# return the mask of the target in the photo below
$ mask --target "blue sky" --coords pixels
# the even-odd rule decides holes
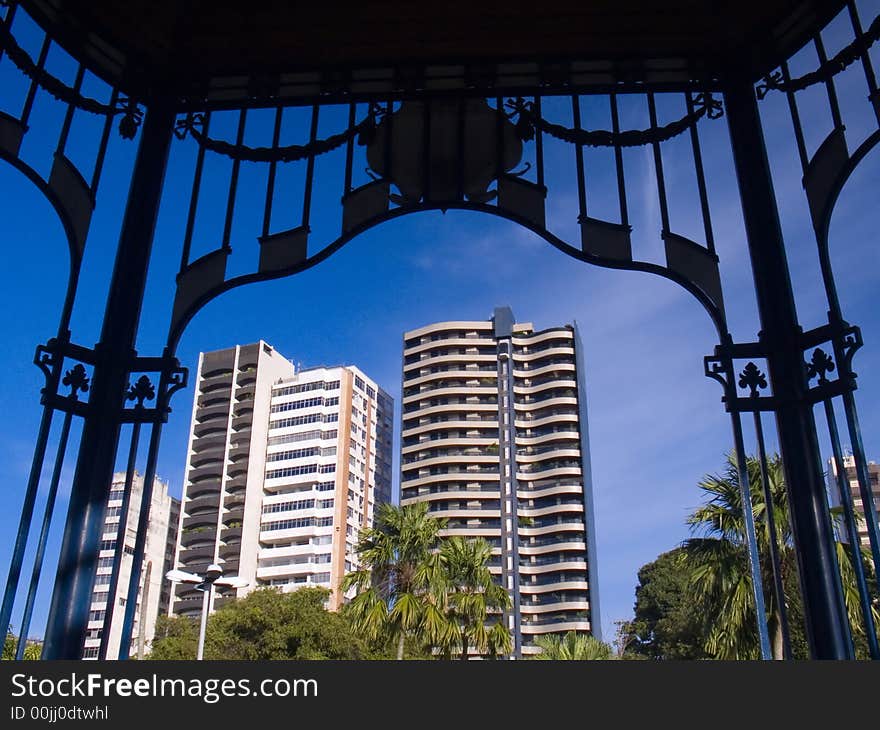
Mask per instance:
[[[445,319],[487,319],[497,305],[510,305],[517,318],[542,328],[578,320],[584,345],[596,506],[600,591],[605,639],[614,637],[614,622],[631,617],[637,569],[689,536],[684,520],[701,499],[695,483],[706,473],[719,470],[731,445],[730,422],[721,405],[719,385],[703,376],[703,358],[718,342],[714,328],[696,300],[675,284],[652,275],[602,269],[575,261],[516,224],[470,212],[420,213],[387,223],[358,237],[326,261],[298,276],[238,288],[209,303],[188,326],[177,349],[180,360],[194,372],[199,352],[263,339],[301,365],[356,363],[396,398],[399,414],[402,332]],[[0,567],[8,565],[40,414],[37,404],[42,375],[31,363],[35,346],[55,334],[69,262],[61,228],[48,204],[15,169],[0,164],[0,195],[6,255],[0,278],[8,302],[0,333],[7,352],[2,377],[5,417],[0,424],[0,442],[5,445],[4,509],[0,515]],[[880,154],[875,150],[856,172],[839,201],[832,227],[832,254],[845,316],[862,327],[866,345],[856,357],[863,436],[869,458],[880,459],[880,320],[877,303],[880,272],[874,214],[880,182]],[[806,329],[823,324],[826,308],[784,96],[771,94],[761,105],[801,321]],[[712,213],[731,329],[737,340],[754,340],[759,329],[724,118],[700,123]],[[72,326],[74,341],[91,346],[97,341],[134,146],[114,135],[93,221]],[[193,160],[192,141],[174,142],[138,343],[140,355],[159,355],[167,330]],[[626,156],[634,247],[642,259],[662,262],[659,215],[650,149],[635,149]],[[265,172],[245,164],[233,229],[231,271],[238,274],[255,265]],[[687,138],[663,147],[673,231],[701,241]],[[575,243],[577,204],[570,150],[549,141],[545,155],[552,169],[547,217],[552,231]],[[191,387],[175,396],[171,418],[164,431],[158,470],[176,496],[180,494],[193,392]],[[193,250],[201,254],[219,244],[228,164],[212,161]],[[856,65],[838,78],[850,151],[876,126],[865,99],[862,71]],[[331,240],[339,224],[338,192],[331,185],[340,158],[331,156],[318,170],[312,245]],[[40,94],[23,154],[40,172],[48,172],[52,148],[42,149],[61,125],[58,105]],[[614,220],[608,153],[587,154],[590,214]],[[811,152],[831,129],[823,91],[805,92],[801,111]],[[0,66],[0,108],[18,110],[23,92],[19,73],[5,59]],[[290,204],[276,199],[276,230],[295,225],[298,169],[284,169]],[[88,160],[95,122],[79,114],[72,133],[71,156]],[[71,450],[66,461],[50,550],[57,548],[75,456]],[[643,99],[623,100],[622,126],[632,128],[648,126]],[[48,563],[31,634],[41,634],[55,567]],[[609,127],[606,100],[584,102],[585,127]],[[248,127],[248,143],[264,144],[267,115],[255,115]],[[681,116],[680,99],[659,99],[661,123]],[[285,129],[291,142],[302,141],[304,114],[291,114]],[[815,56],[805,50],[791,64],[795,76],[816,67]],[[837,22],[826,39],[830,56],[842,43],[844,26]],[[70,81],[70,67],[61,55],[49,57],[58,74]],[[880,2],[860,3],[865,26],[879,12]],[[320,135],[335,131],[338,115],[323,115]],[[567,124],[565,102],[546,107]],[[232,124],[220,122],[212,133],[229,138]]]

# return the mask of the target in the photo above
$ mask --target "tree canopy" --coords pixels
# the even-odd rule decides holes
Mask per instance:
[[[376,657],[376,652],[355,632],[345,616],[326,610],[324,606],[330,591],[315,587],[308,587],[286,594],[271,588],[261,588],[221,608],[210,616],[206,630],[205,659],[247,660],[321,659],[367,659]],[[198,633],[198,621],[183,617],[161,619],[149,659],[191,659],[195,657]]]

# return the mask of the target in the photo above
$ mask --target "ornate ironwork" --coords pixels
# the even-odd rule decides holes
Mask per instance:
[[[520,98],[506,101],[505,105],[509,110],[507,116],[512,119],[517,116],[516,131],[521,140],[528,141],[534,138],[537,129],[563,141],[579,145],[595,147],[628,147],[639,146],[666,141],[684,132],[695,124],[703,115],[713,120],[723,116],[723,108],[720,100],[714,98],[711,93],[705,92],[694,97],[694,110],[678,120],[665,125],[645,130],[629,130],[618,132],[603,130],[593,130],[573,129],[549,122],[537,114],[533,103]]]
[[[796,92],[818,83],[826,82],[845,69],[865,53],[880,37],[880,15],[878,15],[865,32],[814,71],[797,78],[786,81],[781,71],[776,71],[766,76],[756,87],[757,99],[762,100],[772,89],[787,92]]]
[[[759,390],[766,389],[768,385],[765,375],[751,360],[745,367],[739,377],[738,384],[740,388],[749,388],[750,392],[750,397],[755,398],[759,397]]]
[[[378,120],[382,115],[382,109],[377,105],[372,105],[367,117],[360,122],[340,133],[302,145],[292,145],[281,147],[251,147],[210,138],[202,131],[205,124],[204,114],[192,112],[176,122],[174,134],[179,139],[184,139],[190,134],[198,144],[206,149],[238,161],[249,162],[291,162],[321,155],[338,148],[354,138],[362,145],[368,144],[374,137]]]
[[[84,367],[81,363],[77,363],[74,367],[67,371],[61,382],[65,386],[70,387],[70,392],[67,397],[73,400],[78,400],[78,392],[88,392],[90,385],[90,380]]]
[[[732,364],[730,358],[725,356],[714,355],[704,357],[704,372],[706,376],[721,384],[726,394],[730,385],[732,370]]]
[[[57,100],[93,114],[107,116],[123,114],[119,128],[120,135],[127,140],[134,137],[143,115],[136,102],[129,99],[121,99],[115,104],[108,104],[83,95],[54,76],[34,62],[26,51],[18,45],[5,23],[0,23],[0,35],[4,52],[22,73]]]
[[[855,375],[852,369],[852,360],[855,354],[863,345],[863,341],[860,328],[856,326],[852,326],[843,332],[839,340],[839,345],[840,351],[838,356],[840,368],[839,371],[842,377],[846,376],[850,377],[854,377]]]
[[[151,381],[146,375],[142,375],[133,385],[130,385],[126,395],[126,400],[132,401],[136,401],[134,408],[141,411],[144,407],[144,401],[153,400],[155,397],[155,389]]]
[[[835,365],[833,359],[825,351],[820,348],[816,348],[813,352],[811,359],[807,364],[807,371],[808,381],[818,376],[818,384],[823,385],[829,382],[827,374],[835,370]]]

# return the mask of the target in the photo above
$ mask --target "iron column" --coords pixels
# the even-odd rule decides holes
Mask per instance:
[[[96,571],[106,500],[111,484],[120,433],[123,404],[143,299],[154,232],[173,129],[175,110],[167,100],[157,100],[148,107],[130,185],[107,302],[100,341],[95,349],[96,357],[87,414],[84,423],[47,625],[43,657],[47,659],[75,659],[80,657],[88,623],[93,579]]]
[[[748,79],[740,78],[728,84],[724,94],[732,148],[762,330],[760,336],[766,354],[773,393],[777,401],[776,419],[787,487],[810,649],[815,659],[853,659],[853,650],[846,609],[843,597],[812,404],[808,400],[808,386],[795,304],[772,181],[753,84]]]

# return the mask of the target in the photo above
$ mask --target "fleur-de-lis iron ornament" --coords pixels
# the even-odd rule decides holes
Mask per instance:
[[[818,384],[824,384],[828,383],[827,374],[835,370],[835,365],[833,359],[820,348],[816,348],[813,352],[810,362],[807,365],[807,370],[808,380],[812,380],[814,377],[818,377]]]
[[[73,400],[77,400],[79,391],[86,392],[89,390],[89,378],[83,365],[79,363],[66,372],[61,384],[70,388],[69,398]]]
[[[135,384],[130,386],[126,396],[126,400],[136,400],[135,409],[142,409],[145,400],[153,400],[155,397],[155,389],[148,377],[146,375],[142,375]]]
[[[749,362],[740,375],[738,382],[740,388],[749,388],[750,392],[750,397],[756,398],[759,394],[759,390],[767,388],[768,383],[765,376],[755,364],[754,362]]]

